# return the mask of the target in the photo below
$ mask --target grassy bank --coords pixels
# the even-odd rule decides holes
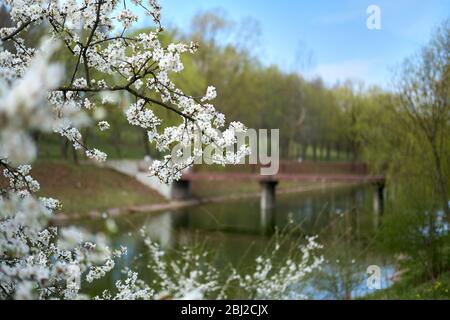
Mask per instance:
[[[395,283],[390,287],[386,289],[378,291],[365,297],[365,299],[380,299],[384,300],[399,299],[446,299],[444,300],[450,299],[450,271],[440,274],[437,278],[433,280],[414,279],[404,278]]]
[[[149,204],[166,202],[166,200],[155,191],[143,185],[134,179],[108,168],[100,168],[92,164],[82,164],[76,165],[66,161],[54,161],[47,160],[43,161],[38,161],[33,167],[32,175],[40,182],[41,188],[39,195],[48,197],[52,197],[60,200],[63,206],[62,211],[66,214],[77,214],[82,215],[87,214],[92,211],[100,211],[112,208],[123,208],[128,206]]]

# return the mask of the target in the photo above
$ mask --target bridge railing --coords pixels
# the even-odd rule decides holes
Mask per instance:
[[[321,162],[305,161],[301,162],[285,160],[281,160],[279,166],[279,173],[304,174],[356,174],[363,175],[368,174],[368,169],[367,164],[360,162]],[[268,167],[271,165],[251,164],[243,164],[241,165],[229,165],[225,167],[212,165],[195,165],[192,171],[198,173],[205,172],[238,173],[259,173],[262,166],[263,167]]]

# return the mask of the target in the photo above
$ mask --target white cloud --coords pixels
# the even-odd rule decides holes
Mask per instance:
[[[371,62],[367,60],[349,60],[338,63],[328,64],[319,64],[313,72],[314,75],[322,77],[328,84],[333,84],[339,81],[343,81],[347,79],[359,80],[363,80],[366,82],[372,82],[371,75]]]

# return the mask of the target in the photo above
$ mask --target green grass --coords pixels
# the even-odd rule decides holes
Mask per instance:
[[[62,211],[68,215],[72,214],[85,215],[92,211],[100,211],[112,208],[124,208],[135,205],[140,205],[166,202],[166,200],[153,190],[143,185],[132,178],[107,168],[101,168],[91,164],[83,164],[77,165],[65,161],[41,160],[36,163],[31,174],[41,183],[41,189],[37,195],[56,198],[61,201],[63,207]]]
[[[395,283],[391,287],[376,292],[365,297],[364,299],[373,299],[390,300],[394,299],[401,300],[410,300],[415,299],[419,300],[426,299],[424,300],[435,299],[450,299],[450,271],[441,274],[436,279],[423,281],[424,280],[404,278]]]
[[[121,154],[119,154],[117,149],[113,145],[109,139],[100,139],[97,137],[93,137],[89,143],[107,154],[108,154],[108,159],[118,159],[122,158],[133,159],[143,159],[145,152],[143,146],[136,142],[138,137],[129,138],[122,143]],[[58,137],[52,137],[45,136],[40,139],[38,146],[38,159],[45,160],[58,160],[63,158],[61,149],[62,149],[63,140]],[[71,145],[67,149],[67,159],[73,159],[73,149]],[[78,159],[83,160],[87,159],[83,152],[78,152]]]

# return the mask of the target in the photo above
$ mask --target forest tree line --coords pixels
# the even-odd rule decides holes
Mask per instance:
[[[176,82],[181,88],[198,96],[202,96],[206,84],[213,84],[217,89],[216,105],[227,117],[228,121],[242,121],[247,127],[257,129],[280,129],[280,150],[282,159],[322,161],[355,161],[361,159],[361,140],[357,133],[361,128],[361,120],[368,109],[382,106],[390,95],[375,87],[367,89],[360,83],[350,81],[330,87],[326,86],[321,78],[306,79],[298,72],[288,72],[275,65],[266,66],[254,53],[252,46],[257,42],[258,29],[256,23],[250,20],[242,23],[234,23],[223,16],[212,12],[203,12],[193,17],[190,30],[183,32],[174,28],[166,30],[167,43],[174,40],[194,41],[198,43],[199,49],[195,57],[184,57],[185,70],[180,77],[175,76]],[[158,156],[157,150],[147,142],[146,131],[128,127],[122,113],[130,102],[126,97],[118,97],[115,102],[105,106],[108,110],[107,121],[117,129],[104,132],[92,127],[84,131],[85,143],[100,144],[112,157],[125,158],[141,158],[145,155]],[[69,158],[78,161],[79,155],[71,149],[69,143],[62,138],[58,139],[53,136],[37,136],[40,158]],[[29,30],[28,41],[35,41],[47,26],[43,25],[41,30]],[[0,12],[2,26],[9,23],[7,10],[3,7]],[[96,115],[100,120],[103,116],[100,107],[96,109]],[[62,56],[69,70],[72,61]],[[171,114],[158,114],[170,122]],[[222,39],[233,39],[227,42]]]

